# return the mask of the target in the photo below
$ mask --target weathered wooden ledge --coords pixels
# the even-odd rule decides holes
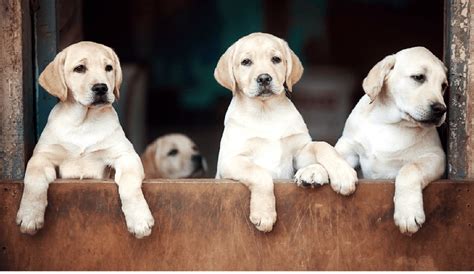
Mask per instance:
[[[0,182],[0,270],[474,270],[474,182],[451,182],[446,180],[433,183],[424,191],[425,210],[427,221],[420,231],[411,237],[401,235],[393,222],[393,183],[360,181],[355,195],[343,197],[333,192],[329,186],[313,189],[300,189],[293,184],[277,183],[275,189],[277,200],[278,220],[273,232],[265,234],[257,231],[248,219],[249,194],[245,186],[231,181],[205,180],[148,180],[142,187],[156,221],[152,235],[139,241],[128,233],[121,210],[116,185],[111,182],[61,180],[51,184],[44,228],[34,236],[22,235],[15,223],[15,215],[18,208],[23,186],[20,182]]]

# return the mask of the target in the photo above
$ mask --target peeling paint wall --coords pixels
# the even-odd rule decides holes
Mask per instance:
[[[466,152],[467,150],[467,155],[468,171],[467,178],[474,178],[474,60],[470,58],[468,64],[469,68],[468,87],[466,94],[467,109],[466,110],[466,125],[468,138]],[[470,51],[469,56],[474,57],[474,38],[474,31],[470,31],[469,40]],[[469,29],[472,30],[474,29],[474,15],[469,17],[470,22]],[[469,14],[472,14],[474,11],[474,1],[470,1]]]
[[[31,23],[29,1],[23,0],[0,0],[0,115],[0,179],[12,178],[19,179],[23,177],[26,160],[29,156],[34,140],[32,118],[32,103],[33,99],[32,84],[32,62],[31,37]]]
[[[448,122],[449,129],[448,144],[448,177],[451,179],[460,179],[473,178],[472,165],[473,167],[473,158],[471,151],[471,146],[473,139],[469,137],[472,129],[472,119],[471,115],[472,103],[469,103],[469,95],[474,88],[474,82],[472,82],[474,70],[474,65],[471,61],[471,49],[470,44],[474,39],[471,35],[470,29],[474,23],[470,15],[471,11],[474,7],[474,1],[464,0],[452,0],[447,3],[447,19],[446,36],[448,48],[446,58],[449,65],[449,74],[450,88]]]

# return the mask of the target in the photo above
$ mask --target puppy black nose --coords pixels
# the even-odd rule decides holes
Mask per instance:
[[[195,166],[202,167],[202,156],[200,155],[192,155],[191,158],[191,160]]]
[[[446,111],[446,106],[440,103],[435,103],[430,106],[433,114],[434,115],[438,117],[442,116]]]
[[[107,85],[103,83],[98,83],[100,84],[94,84],[92,88],[92,92],[93,90],[95,94],[101,96],[101,95],[105,95],[108,90],[108,89]]]
[[[268,84],[272,81],[272,77],[269,74],[265,73],[264,74],[260,74],[257,78],[257,83],[262,86],[263,86],[270,85]]]

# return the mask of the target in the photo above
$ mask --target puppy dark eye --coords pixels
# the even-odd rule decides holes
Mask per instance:
[[[194,146],[193,145],[192,150],[197,151],[198,150],[196,146]]]
[[[113,67],[110,65],[106,65],[105,67],[105,71],[107,71],[108,72],[113,70]]]
[[[86,69],[87,68],[83,65],[80,65],[76,66],[73,70],[74,72],[79,73],[85,73]]]
[[[171,149],[168,153],[167,155],[170,156],[174,156],[178,154],[178,150],[176,149]]]
[[[447,89],[448,85],[447,83],[443,83],[441,86],[443,92]]]
[[[281,58],[276,56],[275,56],[271,58],[272,62],[272,63],[277,64],[281,62]]]
[[[425,75],[423,74],[419,74],[417,75],[412,75],[411,78],[416,81],[420,83],[423,83],[426,79]]]
[[[242,60],[241,64],[244,66],[248,66],[252,65],[252,61],[250,59],[246,58],[247,59]]]

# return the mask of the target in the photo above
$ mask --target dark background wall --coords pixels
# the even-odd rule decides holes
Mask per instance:
[[[361,86],[362,80],[373,65],[385,56],[407,47],[423,45],[439,57],[443,57],[443,21],[444,5],[442,0],[354,0],[338,1],[320,0],[232,1],[216,0],[194,1],[189,0],[167,1],[140,0],[130,1],[104,0],[100,1],[84,0],[81,7],[82,17],[83,39],[103,43],[115,49],[124,65],[134,65],[140,75],[145,75],[144,84],[129,93],[125,100],[132,100],[136,97],[144,97],[122,115],[121,119],[130,113],[143,112],[144,124],[133,130],[142,132],[142,140],[137,140],[135,146],[139,152],[157,136],[170,132],[183,132],[193,138],[209,161],[210,169],[208,176],[214,176],[219,142],[223,127],[223,118],[232,94],[217,84],[213,77],[213,71],[219,57],[239,37],[255,31],[269,32],[287,40],[304,65],[305,73],[300,83],[295,86],[293,101],[302,113],[314,138],[327,141],[334,144],[341,132],[344,120],[363,93]],[[334,117],[334,123],[326,122]],[[126,125],[127,135],[131,134]]]

